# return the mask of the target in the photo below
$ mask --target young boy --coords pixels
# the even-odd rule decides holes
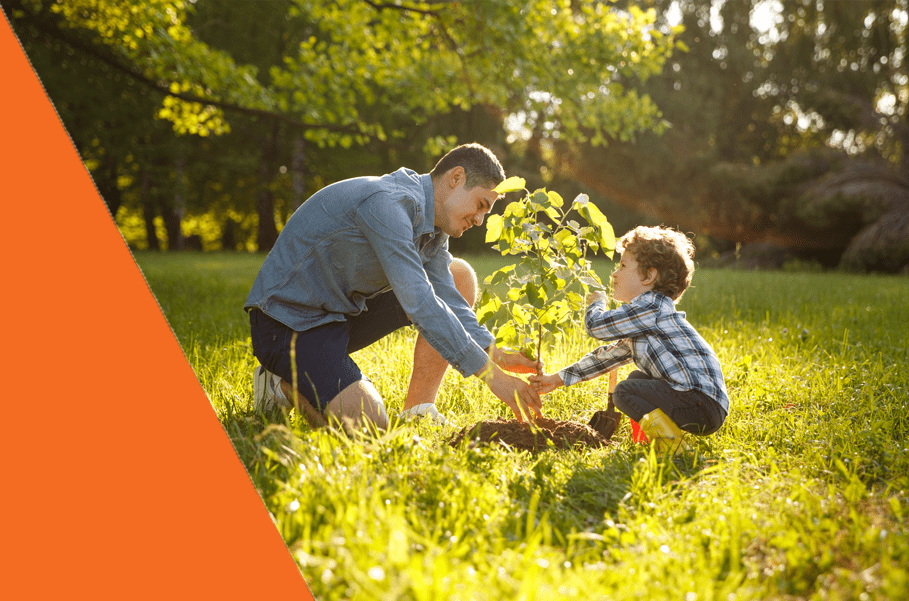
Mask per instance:
[[[722,426],[728,413],[729,401],[720,364],[714,351],[675,307],[692,280],[694,248],[689,239],[679,232],[664,228],[638,227],[623,236],[617,243],[617,250],[622,254],[620,264],[611,275],[615,300],[625,303],[614,310],[609,310],[605,293],[596,291],[589,296],[585,319],[586,330],[594,338],[615,342],[592,351],[574,364],[554,374],[531,376],[531,384],[542,394],[600,376],[632,361],[638,367],[614,391],[615,407],[640,424],[643,431],[662,448],[677,448],[683,435],[679,429],[698,435],[712,434]]]

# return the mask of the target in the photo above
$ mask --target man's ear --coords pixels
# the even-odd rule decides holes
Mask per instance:
[[[452,189],[457,187],[460,184],[464,182],[466,178],[466,174],[464,168],[460,166],[456,166],[450,170],[447,175],[449,185]]]

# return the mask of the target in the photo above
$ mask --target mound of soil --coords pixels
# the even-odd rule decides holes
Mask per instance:
[[[491,444],[495,443],[515,449],[536,452],[551,448],[564,449],[575,447],[596,448],[609,444],[609,440],[617,427],[620,419],[606,411],[597,411],[589,425],[568,421],[559,421],[546,418],[538,418],[533,426],[513,420],[494,420],[482,421],[464,428],[454,435],[448,443],[455,448],[466,438],[473,444]]]

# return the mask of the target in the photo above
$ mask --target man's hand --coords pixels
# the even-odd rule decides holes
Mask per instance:
[[[520,352],[510,352],[500,349],[493,343],[487,351],[492,361],[504,370],[514,373],[529,373],[536,374],[541,372],[544,368],[543,363],[538,359],[533,359],[529,358]]]
[[[608,297],[604,291],[596,291],[589,294],[587,298],[587,305],[593,304],[594,302],[601,301],[608,302]]]
[[[542,403],[536,391],[527,383],[520,379],[505,373],[494,364],[490,363],[474,375],[483,379],[494,395],[507,405],[513,412],[518,421],[523,422],[528,418],[531,422],[537,417],[542,417],[541,407]]]
[[[540,394],[546,394],[564,385],[564,382],[559,374],[555,372],[555,374],[532,375],[529,379],[531,386]]]

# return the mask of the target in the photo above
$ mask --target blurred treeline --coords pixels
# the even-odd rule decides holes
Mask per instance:
[[[111,212],[130,245],[150,249],[268,250],[291,212],[313,192],[334,181],[358,175],[377,175],[405,166],[425,173],[453,144],[476,141],[493,148],[509,174],[526,177],[530,189],[545,186],[569,198],[584,191],[601,207],[619,234],[639,223],[672,225],[696,235],[701,258],[745,257],[759,267],[795,261],[863,270],[905,271],[909,262],[909,146],[907,56],[907,0],[768,0],[516,1],[376,0],[294,1],[198,0],[0,0],[3,8]],[[483,248],[483,232],[479,228],[451,244],[455,253]]]

